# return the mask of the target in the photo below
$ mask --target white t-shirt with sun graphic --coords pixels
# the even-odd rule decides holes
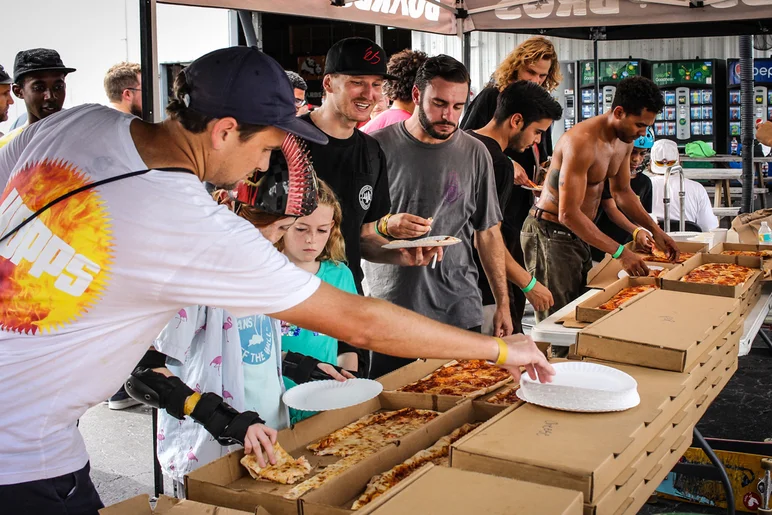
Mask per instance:
[[[213,201],[198,178],[191,174],[154,171],[77,194],[53,207],[6,241],[0,242],[0,412],[0,484],[11,484],[59,476],[82,468],[89,459],[75,421],[90,407],[111,396],[122,384],[163,327],[183,307],[203,304],[226,309],[236,317],[283,311],[298,304],[317,291],[320,279],[295,267],[250,224]],[[132,117],[102,106],[88,105],[60,112],[30,126],[0,151],[0,236],[7,233],[36,210],[56,198],[84,184],[146,168],[134,146],[129,129]]]

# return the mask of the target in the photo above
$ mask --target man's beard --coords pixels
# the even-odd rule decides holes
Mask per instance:
[[[441,140],[445,140],[451,137],[457,130],[457,125],[447,122],[431,123],[422,107],[422,103],[418,106],[419,122],[426,133],[433,138]],[[455,129],[449,133],[440,133],[434,129],[434,125],[452,125]]]
[[[131,103],[130,110],[131,114],[139,118],[143,118],[143,114],[141,106],[135,103]]]
[[[509,143],[508,148],[520,153],[525,152],[530,146],[523,147],[524,132],[520,132],[510,139]]]

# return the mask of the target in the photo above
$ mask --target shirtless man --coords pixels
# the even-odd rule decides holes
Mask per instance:
[[[619,208],[635,223],[651,232],[657,247],[674,259],[678,252],[674,241],[661,230],[647,213],[630,186],[630,157],[634,141],[645,133],[663,107],[663,99],[657,86],[647,78],[633,77],[619,82],[611,111],[578,124],[558,141],[545,189],[524,223],[521,238],[527,270],[553,294],[554,304],[549,310],[535,313],[538,322],[584,293],[587,273],[592,266],[590,244],[620,260],[622,267],[632,276],[648,275],[648,270],[641,258],[601,232],[594,223],[605,181],[609,180],[612,195]]]

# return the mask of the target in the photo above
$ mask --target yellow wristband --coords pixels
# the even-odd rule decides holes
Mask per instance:
[[[184,407],[184,415],[190,415],[201,398],[201,394],[195,392],[185,400]]]
[[[494,340],[497,342],[499,349],[499,354],[497,359],[495,363],[497,365],[501,365],[505,364],[508,356],[508,347],[506,343],[503,339],[494,336]]]
[[[644,228],[641,227],[639,227],[635,229],[632,235],[633,240],[634,242],[637,238],[637,234]]]

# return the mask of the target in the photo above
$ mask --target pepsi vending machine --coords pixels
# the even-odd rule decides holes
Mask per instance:
[[[740,87],[741,79],[739,59],[730,59],[728,63],[728,72],[729,119],[727,143],[727,148],[730,154],[737,154],[737,147],[741,141],[741,94]],[[754,93],[753,98],[754,120],[754,126],[761,121],[772,120],[772,58],[754,60]]]
[[[657,117],[654,127],[655,136],[673,140],[682,148],[689,142],[701,140],[707,142],[717,153],[726,153],[726,114],[724,106],[726,105],[726,72],[724,60],[694,60],[662,61],[652,63],[652,80],[661,88],[665,103],[665,108]]]
[[[613,102],[617,84],[625,78],[639,75],[647,76],[649,72],[649,61],[630,58],[626,60],[599,60],[600,73],[599,78],[599,102],[602,106],[601,114],[609,111]],[[596,103],[594,99],[594,85],[595,77],[593,60],[578,61],[577,76],[577,89],[580,102],[577,112],[577,123],[597,115]]]

